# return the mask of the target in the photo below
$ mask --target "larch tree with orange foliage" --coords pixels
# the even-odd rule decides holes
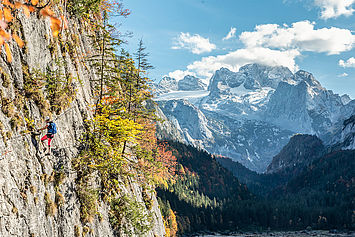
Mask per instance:
[[[41,4],[39,0],[23,1],[24,2],[17,1],[5,0],[1,0],[0,17],[0,46],[4,46],[5,51],[7,56],[7,61],[11,63],[12,61],[12,55],[9,44],[13,40],[18,46],[22,48],[25,44],[18,34],[15,30],[11,28],[11,24],[13,23],[15,16],[18,12],[22,12],[26,17],[30,17],[31,14],[36,13],[42,16],[50,19],[52,33],[54,37],[57,37],[61,29],[68,26],[65,23],[66,21],[64,16],[57,17],[51,9],[51,1],[49,1],[45,4]]]

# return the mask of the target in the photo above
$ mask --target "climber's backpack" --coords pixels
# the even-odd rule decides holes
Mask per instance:
[[[53,134],[53,135],[57,133],[57,131],[56,124],[53,122],[49,122],[48,128],[48,132],[49,134]]]

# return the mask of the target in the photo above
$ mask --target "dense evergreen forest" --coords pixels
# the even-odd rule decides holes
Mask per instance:
[[[170,148],[175,156],[180,167],[179,172],[180,178],[174,183],[169,183],[168,187],[159,187],[157,192],[162,210],[165,216],[171,208],[175,213],[179,233],[189,233],[204,230],[214,231],[223,230],[299,230],[308,228],[321,229],[330,229],[334,228],[355,229],[355,188],[354,172],[355,168],[355,151],[339,151],[323,156],[304,168],[299,176],[291,177],[277,175],[257,174],[239,166],[238,170],[245,173],[243,181],[249,180],[253,193],[246,186],[242,184],[228,171],[219,164],[214,157],[207,153],[190,146],[175,142],[168,142]]]

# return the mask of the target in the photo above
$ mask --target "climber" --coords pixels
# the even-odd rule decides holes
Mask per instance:
[[[47,129],[47,134],[41,138],[41,141],[44,148],[45,146],[45,140],[48,140],[48,153],[45,155],[50,155],[51,151],[51,142],[54,136],[57,132],[56,124],[52,121],[51,121],[49,116],[46,116],[45,121],[46,119],[47,124],[46,126],[40,129],[37,130],[40,131]],[[45,153],[47,150],[46,148]]]

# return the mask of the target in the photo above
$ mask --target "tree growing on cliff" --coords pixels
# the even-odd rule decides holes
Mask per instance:
[[[18,32],[13,28],[11,26],[16,19],[14,16],[21,10],[26,17],[30,17],[31,13],[37,12],[42,16],[50,19],[52,33],[54,37],[58,36],[61,29],[67,25],[61,23],[65,21],[65,16],[57,17],[51,9],[50,4],[51,1],[48,1],[45,5],[41,4],[39,0],[33,0],[24,2],[16,1],[5,0],[1,0],[2,5],[0,9],[0,46],[4,45],[4,47],[7,57],[7,62],[12,62],[12,56],[9,44],[12,41],[16,42],[18,46],[22,48],[25,44],[23,40],[18,36]]]

